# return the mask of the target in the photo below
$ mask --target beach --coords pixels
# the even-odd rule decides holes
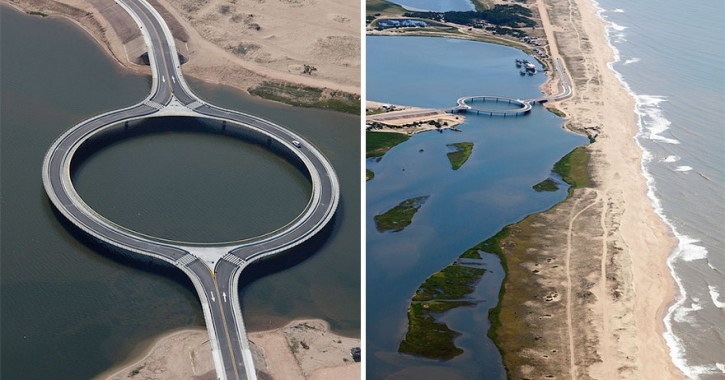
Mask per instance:
[[[353,360],[350,352],[351,348],[360,346],[360,339],[337,335],[329,330],[329,325],[323,320],[295,320],[281,328],[247,334],[250,340],[257,372],[259,378],[295,380],[352,380],[360,378],[360,363]],[[207,330],[201,329],[184,329],[166,334],[153,340],[150,347],[140,350],[139,358],[135,358],[130,362],[109,370],[94,379],[119,380],[139,376],[144,379],[161,380],[192,379],[216,379]]]
[[[500,338],[504,353],[504,362],[513,377],[553,374],[574,378],[682,378],[682,374],[674,367],[664,337],[663,313],[674,298],[674,284],[667,267],[667,259],[677,241],[654,210],[647,193],[647,184],[642,173],[642,151],[634,139],[637,129],[634,111],[635,102],[608,65],[614,58],[605,34],[605,26],[591,0],[538,0],[537,4],[547,36],[556,38],[556,44],[551,46],[551,57],[563,56],[574,87],[572,98],[552,105],[568,114],[566,128],[583,133],[585,128],[595,126],[600,131],[595,142],[587,147],[591,155],[589,167],[594,187],[574,190],[570,198],[546,212],[532,216],[513,226],[511,234],[502,243],[506,255],[517,255],[518,266],[513,267],[506,282],[507,296],[521,285],[534,290],[535,297],[522,305],[513,304],[504,295],[501,318],[513,318],[529,327],[528,334],[535,337],[533,344],[509,344],[505,335]],[[523,241],[530,245],[522,252],[514,243]],[[529,312],[524,316],[511,314],[516,310]]]

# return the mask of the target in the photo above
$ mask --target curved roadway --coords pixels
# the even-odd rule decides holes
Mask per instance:
[[[65,217],[83,231],[106,243],[124,250],[153,257],[175,265],[190,277],[200,297],[209,334],[218,379],[257,379],[244,327],[238,295],[238,280],[242,270],[250,263],[263,257],[284,251],[307,240],[324,227],[334,215],[339,201],[339,184],[332,166],[320,152],[298,135],[273,123],[257,117],[205,103],[193,94],[183,78],[177,53],[170,30],[156,10],[143,0],[116,0],[139,24],[147,45],[153,78],[151,91],[148,97],[134,106],[109,112],[84,121],[67,131],[56,140],[46,155],[43,166],[43,183],[50,200]],[[279,148],[287,150],[297,157],[308,171],[312,182],[312,194],[308,205],[297,218],[282,228],[266,235],[243,241],[204,245],[168,241],[144,235],[115,224],[96,213],[79,196],[73,186],[70,169],[73,156],[77,149],[90,138],[124,121],[167,115],[176,115],[215,119],[230,123],[232,127],[248,129],[272,139]],[[300,142],[300,147],[293,145],[294,140]]]
[[[479,95],[477,96],[470,96],[462,97],[457,100],[457,107],[458,111],[476,111],[477,113],[487,113],[490,115],[498,114],[499,115],[507,115],[511,114],[516,115],[528,113],[532,108],[532,107],[529,101],[498,96],[488,95]],[[474,101],[481,98],[484,103],[487,99],[496,100],[497,104],[499,101],[512,103],[521,107],[514,109],[487,109],[474,107],[468,104],[467,101]]]

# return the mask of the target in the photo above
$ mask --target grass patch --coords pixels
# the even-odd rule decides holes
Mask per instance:
[[[366,14],[393,15],[401,15],[407,11],[401,6],[397,4],[384,0],[366,0]]]
[[[249,89],[250,94],[267,99],[297,106],[330,109],[342,112],[354,114],[359,114],[360,110],[360,97],[359,95],[319,88],[279,82],[266,81],[258,86]]]
[[[467,266],[455,262],[432,275],[422,283],[412,298],[408,313],[409,326],[404,339],[399,346],[399,352],[411,354],[437,360],[448,360],[463,353],[463,350],[455,346],[454,339],[460,334],[452,330],[444,323],[436,321],[435,314],[442,314],[454,308],[475,305],[474,301],[464,299],[464,297],[473,292],[477,283],[485,273],[487,269]],[[489,246],[497,244],[498,239],[493,242],[492,238],[466,250],[458,258],[481,259],[480,251],[489,251]]]
[[[366,132],[366,158],[377,157],[381,157],[389,150],[393,147],[408,140],[410,137],[406,135],[396,133],[378,132]]]
[[[535,238],[541,231],[540,225],[548,220],[539,213],[535,213],[516,223],[504,227],[498,234],[484,242],[489,247],[485,250],[499,255],[505,274],[499,294],[499,302],[495,308],[489,310],[489,318],[491,325],[488,335],[500,350],[509,379],[512,378],[513,371],[524,365],[531,365],[530,361],[518,354],[523,349],[536,347],[537,336],[532,331],[526,316],[531,310],[525,305],[532,297],[532,290],[538,287],[536,274],[521,263],[535,261],[530,250]],[[588,174],[589,153],[583,146],[575,149],[560,160],[555,166],[554,170],[571,185],[569,196],[573,188],[593,185]],[[505,244],[506,255],[504,255],[503,248]]]
[[[368,169],[366,169],[366,181],[372,180],[374,177],[374,172]]]
[[[42,12],[36,11],[27,11],[29,12],[25,12],[29,15],[31,15],[43,17],[47,17],[48,15]]]
[[[547,110],[552,113],[561,118],[566,118],[567,115],[562,111],[556,108],[552,107],[546,107]]]
[[[382,214],[373,216],[378,232],[383,232],[388,231],[397,232],[401,231],[411,223],[414,216],[429,197],[428,195],[409,199],[402,202],[396,206]]]
[[[465,266],[453,263],[442,270],[430,276],[418,289],[412,299],[414,301],[447,300],[455,300],[463,298],[464,296],[473,292],[475,285],[483,274],[485,273],[485,269]]]
[[[446,324],[436,321],[431,312],[425,309],[423,303],[412,303],[408,310],[408,315],[409,327],[405,338],[399,345],[398,352],[405,353],[437,360],[448,360],[463,353],[463,350],[454,345],[454,340],[460,333],[450,330]]]
[[[537,184],[532,187],[535,191],[539,192],[543,192],[545,191],[550,192],[557,191],[559,188],[557,183],[553,180],[549,178],[548,178],[543,181]]]
[[[133,377],[139,374],[141,370],[146,366],[144,365],[142,365],[134,369],[129,373],[128,377]]]
[[[468,159],[472,151],[473,147],[473,142],[463,142],[459,143],[447,144],[447,146],[456,149],[453,151],[446,154],[451,164],[452,169],[455,170],[459,169]]]
[[[588,167],[590,156],[588,151],[583,147],[577,147],[556,163],[554,165],[553,171],[561,176],[562,180],[571,186],[569,190],[571,192],[574,188],[581,187],[591,187],[593,184],[588,172]]]

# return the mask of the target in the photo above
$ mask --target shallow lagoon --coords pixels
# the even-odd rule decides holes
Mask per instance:
[[[413,293],[426,278],[449,264],[467,249],[493,235],[505,225],[519,220],[531,213],[545,210],[566,197],[566,186],[555,192],[534,192],[532,186],[549,177],[554,163],[575,147],[586,143],[586,139],[561,129],[562,120],[537,105],[529,116],[517,117],[468,116],[465,123],[458,127],[463,131],[425,132],[390,150],[379,162],[367,160],[367,168],[375,172],[375,178],[367,183],[367,373],[370,378],[385,378],[396,373],[403,378],[506,378],[498,351],[486,335],[488,327],[488,309],[495,306],[503,271],[496,257],[487,257],[487,268],[492,271],[484,275],[472,297],[481,302],[475,307],[455,309],[441,317],[453,329],[462,333],[455,343],[467,351],[462,355],[447,362],[442,362],[397,354],[397,347],[407,328],[406,310]],[[368,99],[397,104],[442,108],[454,106],[457,98],[470,95],[497,95],[518,98],[534,98],[540,96],[539,86],[546,80],[543,75],[520,77],[514,62],[516,58],[528,58],[521,52],[512,48],[476,42],[424,37],[367,37],[367,67]],[[404,231],[377,233],[372,217],[384,212],[403,200],[424,195],[431,196]],[[469,141],[475,144],[469,159],[459,170],[453,171],[447,158],[448,144]]]

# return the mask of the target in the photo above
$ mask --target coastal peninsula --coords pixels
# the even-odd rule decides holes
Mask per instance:
[[[150,0],[151,4],[161,13],[170,28],[182,58],[184,74],[214,84],[225,84],[261,97],[294,105],[334,109],[357,114],[360,108],[360,40],[359,3],[352,1],[284,1],[274,2],[210,0]],[[2,0],[6,3],[32,15],[70,18],[85,30],[120,64],[131,71],[147,74],[151,73],[141,57],[145,50],[143,39],[133,19],[112,0],[89,1],[85,0]]]
[[[568,159],[569,170],[584,170],[585,176],[573,181],[568,198],[547,211],[529,216],[522,221],[506,227],[497,237],[506,274],[499,306],[492,311],[490,334],[502,353],[504,365],[510,378],[617,378],[624,377],[677,378],[682,376],[673,364],[663,334],[664,309],[674,299],[674,283],[665,264],[675,242],[647,197],[647,185],[641,170],[642,152],[633,138],[637,130],[634,114],[634,101],[607,64],[613,60],[613,52],[606,39],[604,22],[598,16],[596,6],[589,0],[536,0],[525,3],[537,25],[537,45],[521,49],[535,55],[548,68],[556,58],[562,60],[572,88],[571,97],[545,105],[553,112],[566,118],[564,128],[589,137],[591,144],[577,150]],[[378,29],[380,19],[422,20],[420,16],[404,15],[399,7],[375,0],[368,10],[368,35],[396,35],[407,34],[472,39],[520,47],[519,39],[499,35],[484,37],[485,30],[435,20],[425,27],[414,23]],[[564,78],[554,77],[549,69],[549,80],[541,90],[547,94],[557,94]]]

